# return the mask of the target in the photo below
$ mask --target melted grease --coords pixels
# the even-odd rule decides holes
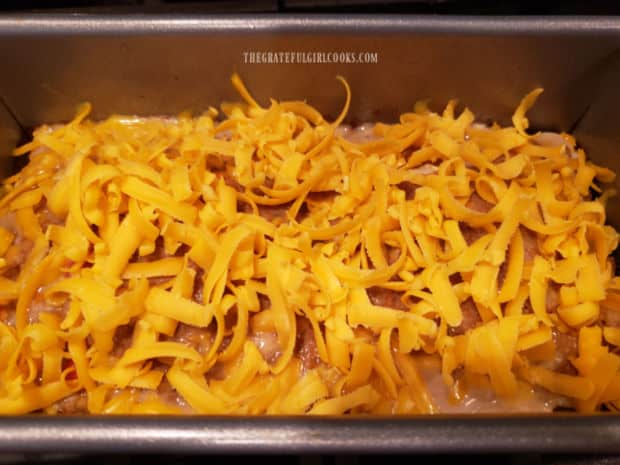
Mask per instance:
[[[517,393],[513,398],[501,398],[496,395],[490,385],[483,379],[472,380],[468,383],[462,378],[459,383],[460,399],[455,398],[450,388],[446,385],[441,376],[441,360],[436,356],[421,355],[416,358],[418,370],[439,413],[448,414],[503,413],[551,413],[556,407],[568,405],[568,400],[564,397],[553,394],[541,388],[535,389],[524,383],[520,383]]]

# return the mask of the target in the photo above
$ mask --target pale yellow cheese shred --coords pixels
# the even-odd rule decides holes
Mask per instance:
[[[615,178],[612,172],[591,163],[568,134],[550,144],[530,132],[526,114],[543,90],[538,88],[526,96],[515,111],[511,127],[477,125],[470,109],[457,114],[454,100],[439,114],[418,103],[395,124],[376,124],[370,141],[348,140],[339,131],[353,99],[347,82],[339,77],[347,95],[340,115],[331,123],[304,101],[258,103],[236,74],[231,81],[246,103],[223,105],[223,117],[213,108],[198,117],[148,118],[113,116],[99,123],[87,119],[91,105],[82,105],[70,124],[38,127],[31,142],[15,150],[15,156],[30,154],[28,166],[4,182],[5,195],[0,204],[0,414],[62,413],[68,401],[81,402],[79,410],[107,414],[252,414],[437,413],[439,409],[417,368],[417,354],[433,354],[442,360],[442,377],[455,394],[458,380],[482,376],[499,397],[516,397],[523,383],[563,396],[575,409],[586,412],[620,402],[620,328],[602,317],[620,310],[620,286],[609,257],[619,241],[615,229],[605,225],[605,205],[611,190],[596,199],[590,194]],[[570,370],[550,366],[559,336],[576,339],[578,352],[562,354]]]

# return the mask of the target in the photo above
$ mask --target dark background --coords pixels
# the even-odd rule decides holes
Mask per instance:
[[[271,465],[368,465],[380,463],[387,465],[441,465],[446,464],[457,465],[620,465],[620,457],[602,456],[569,456],[511,455],[459,456],[455,455],[389,456],[320,456],[224,456],[150,456],[146,455],[134,456],[100,456],[90,457],[55,454],[53,455],[22,455],[0,456],[0,464],[57,465],[192,465],[230,465],[234,463],[258,465],[263,463]]]
[[[503,14],[512,15],[535,14],[558,14],[565,15],[584,14],[599,15],[620,14],[620,1],[616,0],[566,0],[559,2],[540,0],[536,1],[530,0],[513,1],[505,0],[424,0],[395,1],[385,0],[260,0],[251,2],[238,0],[58,0],[0,0],[0,11],[20,11],[31,10],[53,12],[71,11],[94,12],[179,12],[188,13],[261,12],[327,12],[394,13],[431,14]]]
[[[494,15],[620,15],[620,1],[600,0],[583,1],[567,0],[560,2],[523,0],[519,1],[465,0],[419,0],[401,1],[367,0],[259,0],[252,2],[237,0],[99,0],[0,0],[0,13],[40,12],[47,13],[192,13],[364,13],[420,14],[449,15],[459,14]],[[0,464],[39,464],[54,465],[63,464],[86,465],[209,465],[223,463],[265,462],[271,465],[365,465],[388,461],[386,465],[451,464],[465,465],[469,464],[484,465],[491,464],[514,465],[620,465],[620,457],[601,456],[523,455],[449,456],[445,455],[419,456],[395,456],[387,458],[372,456],[291,456],[243,457],[155,456],[90,456],[62,455],[0,454]]]

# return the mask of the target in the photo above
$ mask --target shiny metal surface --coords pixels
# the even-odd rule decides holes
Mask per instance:
[[[92,101],[95,119],[114,113],[150,115],[173,114],[186,109],[197,111],[237,97],[229,83],[231,72],[239,72],[258,101],[267,102],[269,97],[306,99],[327,115],[337,115],[345,97],[334,76],[345,75],[354,93],[348,121],[393,120],[419,99],[430,99],[432,108],[440,109],[450,98],[457,97],[484,119],[493,118],[506,123],[520,98],[537,85],[547,89],[530,116],[533,127],[575,131],[593,159],[620,172],[620,136],[615,117],[620,101],[620,19],[614,18],[373,17],[295,16],[236,17],[130,16],[0,16],[0,95],[6,106],[0,106],[0,153],[6,156],[19,137],[19,128],[70,119],[78,102]],[[588,416],[556,415],[552,416],[371,418],[329,419],[305,418],[244,418],[168,417],[152,418],[92,417],[52,418],[37,416],[0,418],[0,452],[177,452],[181,453],[310,452],[577,452],[620,453],[620,417],[613,415]],[[377,51],[379,64],[338,64],[262,65],[243,63],[243,51]],[[620,208],[612,202],[609,221],[620,227]]]
[[[259,100],[267,102],[269,97],[306,99],[328,114],[338,113],[344,95],[334,76],[340,74],[348,79],[354,94],[350,115],[354,119],[394,119],[399,113],[408,110],[417,99],[429,99],[436,108],[455,96],[483,116],[507,121],[519,98],[538,84],[548,89],[533,113],[535,124],[567,128],[582,114],[590,99],[587,90],[572,85],[611,55],[620,46],[620,18],[564,18],[388,17],[280,16],[246,17],[53,16],[0,16],[0,57],[6,73],[0,73],[0,92],[24,126],[69,119],[77,103],[89,99],[94,105],[96,118],[115,112],[146,114],[174,113],[188,109],[196,111],[237,97],[229,83],[230,73],[238,71]],[[377,51],[380,62],[375,65],[349,64],[257,65],[243,62],[243,51]]]
[[[10,109],[0,97],[0,173],[7,173],[11,171],[13,167],[13,158],[4,155],[9,154],[14,147],[19,143],[24,131],[22,127],[18,124],[16,117],[12,113]]]
[[[93,15],[76,13],[71,15],[39,14],[6,14],[0,16],[0,34],[7,36],[23,35],[78,34],[104,35],[153,33],[158,34],[213,33],[283,32],[342,33],[395,33],[490,34],[504,35],[508,33],[541,35],[558,34],[578,35],[583,34],[616,35],[620,18],[599,16],[515,17],[385,15],[339,15],[335,14],[309,15],[283,14],[242,15],[142,15],[138,14],[124,15]]]
[[[228,453],[359,453],[408,452],[429,453],[440,452],[539,453],[576,452],[618,453],[620,449],[620,418],[613,416],[558,416],[552,417],[479,417],[375,418],[245,418],[165,417],[161,418],[77,417],[53,418],[29,417],[0,419],[0,452],[28,451],[32,452],[61,451],[65,453]]]

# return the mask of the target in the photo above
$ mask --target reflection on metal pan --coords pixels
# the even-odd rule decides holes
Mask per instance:
[[[70,118],[77,103],[90,99],[101,118],[111,113],[174,114],[185,109],[200,110],[233,96],[227,81],[234,70],[247,78],[257,99],[304,97],[328,115],[338,111],[330,105],[339,101],[333,79],[338,74],[346,76],[358,97],[350,109],[351,119],[359,121],[393,119],[418,99],[428,98],[438,106],[456,95],[480,114],[506,121],[519,98],[536,85],[547,89],[532,116],[532,126],[561,130],[574,128],[595,161],[620,172],[620,159],[617,155],[620,137],[610,111],[620,96],[617,86],[615,57],[620,45],[620,18],[540,17],[536,18],[349,16],[186,17],[9,15],[0,17],[0,57],[5,71],[0,76],[0,153],[6,156],[17,142],[20,128]],[[545,416],[371,418],[244,418],[166,417],[162,418],[80,417],[54,418],[38,416],[0,418],[0,451],[127,452],[392,452],[620,452],[620,417],[613,415],[555,415]],[[328,64],[276,65],[243,63],[243,52],[253,51],[374,51],[379,56],[376,64]],[[620,211],[610,210],[610,222],[620,226]]]

